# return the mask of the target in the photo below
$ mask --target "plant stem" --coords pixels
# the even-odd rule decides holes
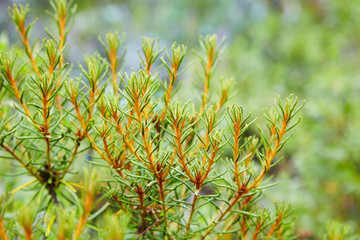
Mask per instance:
[[[8,239],[5,228],[4,229],[3,220],[1,216],[0,217],[0,239],[7,240],[8,240]]]
[[[10,149],[11,148],[3,143],[2,142],[1,146],[4,150],[11,154],[22,166],[23,167],[32,175],[38,179],[40,180],[35,171],[37,171],[37,169],[31,167],[24,163],[24,161],[16,154],[14,150]]]
[[[258,234],[259,236],[262,225],[260,224],[260,220],[258,220],[256,224],[256,228],[253,234],[252,239],[253,240],[259,239],[258,238]]]
[[[265,169],[264,166],[260,174],[253,182],[249,188],[250,189],[257,188],[261,183],[267,172],[270,168],[271,164],[277,153],[281,145],[281,141],[286,132],[287,124],[287,119],[285,118],[282,122],[281,128],[277,134],[275,127],[276,126],[272,126],[271,130],[271,134],[269,139],[269,143],[274,137],[278,136],[276,140],[275,139],[275,144],[273,148],[268,149],[265,154],[265,158],[266,160],[265,165]]]
[[[168,232],[167,234],[168,223],[168,219],[166,218],[167,210],[166,205],[166,201],[164,187],[164,182],[161,178],[158,182],[159,188],[160,198],[162,202],[162,208],[164,219],[164,229],[169,239],[173,239],[172,238]]]
[[[207,103],[208,94],[209,90],[211,77],[211,73],[213,66],[215,58],[215,52],[213,48],[213,51],[210,51],[209,50],[207,58],[208,56],[207,63],[205,69],[205,78],[204,91],[203,95],[201,108],[199,113],[202,114],[205,109],[205,107]]]
[[[185,236],[187,236],[190,229],[191,223],[194,213],[196,209],[196,203],[199,197],[197,195],[198,193],[196,194],[194,193],[193,201],[192,202],[191,209],[187,225],[186,224]],[[200,192],[197,190],[196,190],[196,192]]]
[[[87,221],[88,216],[91,210],[91,207],[93,203],[93,194],[92,190],[88,190],[85,197],[84,209],[84,213],[83,214],[80,218],[78,224],[75,229],[75,232],[73,236],[73,240],[75,240],[79,237],[80,237],[82,233],[84,228]]]
[[[33,53],[30,46],[29,40],[27,36],[27,30],[25,27],[24,23],[19,26],[18,25],[18,29],[22,38],[22,42],[25,48],[25,50],[28,56],[33,68],[33,71],[39,76],[41,76],[37,66],[37,64],[33,56]]]
[[[142,188],[139,185],[138,189],[135,190],[135,193],[137,193],[139,198],[139,205],[140,211],[141,223],[140,230],[141,232],[145,232],[146,224],[146,218],[145,220],[146,210],[144,204],[144,194],[145,194]]]
[[[33,230],[31,225],[27,226],[22,226],[24,231],[25,237],[26,240],[33,240],[32,232]]]
[[[277,229],[279,228],[282,218],[281,216],[278,216],[272,226],[267,235],[267,237],[271,237],[276,230]]]
[[[79,140],[78,142],[77,140],[75,144],[74,150],[70,159],[66,167],[63,171],[62,175],[61,175],[60,179],[64,178],[64,177],[67,172],[69,168],[72,164],[78,151],[80,144]]]
[[[201,240],[205,239],[212,231],[215,227],[215,226],[221,222],[221,221],[232,208],[239,200],[244,193],[238,193],[236,197],[235,195],[235,198],[233,198],[229,205],[221,214],[217,219],[217,220],[213,222],[212,226],[209,228],[208,229],[205,233],[201,238]]]

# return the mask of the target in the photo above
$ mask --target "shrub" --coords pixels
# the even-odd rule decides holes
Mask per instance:
[[[174,43],[169,53],[160,48],[156,40],[143,37],[140,67],[129,74],[120,73],[124,55],[122,48],[123,38],[117,33],[110,33],[100,40],[105,49],[105,57],[97,53],[84,56],[85,66],[80,65],[81,77],[74,77],[71,72],[72,67],[66,62],[67,38],[75,7],[65,0],[51,1],[58,30],[57,36],[47,31],[49,38],[43,40],[41,46],[30,44],[29,36],[33,23],[26,25],[29,6],[15,5],[9,11],[25,51],[25,56],[13,52],[1,53],[0,62],[2,77],[0,84],[0,134],[1,159],[15,162],[33,179],[11,192],[11,196],[20,189],[29,189],[33,192],[30,200],[24,204],[5,195],[0,213],[0,237],[4,239],[23,237],[27,239],[54,238],[61,239],[98,238],[111,239],[135,238],[152,239],[205,239],[237,237],[243,239],[255,239],[266,238],[285,239],[294,238],[292,211],[288,204],[276,204],[273,213],[267,208],[262,208],[258,202],[262,192],[275,184],[268,179],[269,171],[282,159],[277,156],[299,121],[291,122],[303,105],[298,106],[298,100],[291,96],[284,101],[277,99],[275,107],[266,112],[265,117],[268,121],[266,133],[259,126],[257,135],[251,136],[247,130],[253,122],[240,105],[228,103],[232,88],[230,84],[224,84],[217,99],[213,99],[211,85],[222,47],[215,34],[199,38],[202,52],[198,53],[201,68],[200,75],[203,81],[200,103],[174,99],[180,76],[185,69],[182,65],[186,52],[186,46]],[[86,179],[82,182],[71,176],[80,174],[76,168],[76,161],[93,167],[83,171]],[[166,80],[162,79],[160,72],[167,71]]]

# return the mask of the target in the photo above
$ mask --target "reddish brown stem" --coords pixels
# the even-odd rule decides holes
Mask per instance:
[[[22,158],[21,158],[16,154],[14,150],[13,150],[8,146],[6,144],[2,143],[1,146],[4,150],[12,155],[22,166],[23,167],[27,170],[30,174],[38,179],[40,179],[39,178],[36,173],[37,169],[31,167],[26,164],[25,163]]]
[[[201,238],[202,240],[206,238],[212,231],[222,220],[228,213],[233,207],[236,203],[238,203],[242,196],[248,192],[247,190],[242,191],[244,192],[238,193],[236,195],[231,201],[227,208],[223,211],[222,212],[218,218],[213,223],[211,227],[209,228],[208,229]]]
[[[145,220],[146,215],[146,211],[144,203],[144,197],[145,193],[141,187],[139,185],[135,191],[136,194],[138,194],[139,202],[139,208],[140,212],[141,222],[140,232],[143,232],[145,230],[146,226],[146,218]]]

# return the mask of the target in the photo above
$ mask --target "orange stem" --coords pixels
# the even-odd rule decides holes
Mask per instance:
[[[8,239],[5,228],[4,229],[3,220],[1,216],[0,217],[0,239],[7,240],[8,240]]]
[[[73,239],[75,240],[79,237],[80,237],[82,233],[84,228],[87,221],[88,215],[90,213],[92,204],[93,204],[93,195],[92,191],[90,191],[86,194],[84,208],[84,213],[80,218],[78,224],[75,229],[75,234],[74,232]]]

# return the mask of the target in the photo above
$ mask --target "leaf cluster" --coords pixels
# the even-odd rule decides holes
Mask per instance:
[[[120,71],[124,56],[121,52],[123,40],[117,33],[107,34],[104,42],[100,39],[105,50],[105,57],[97,53],[84,56],[85,66],[80,66],[81,76],[70,78],[70,68],[66,61],[66,40],[74,8],[71,2],[59,0],[52,2],[54,17],[58,27],[58,36],[43,40],[42,50],[37,51],[29,43],[26,21],[28,8],[15,5],[10,13],[19,32],[27,57],[23,63],[11,53],[5,53],[0,56],[0,68],[2,76],[0,98],[1,117],[0,126],[0,156],[5,161],[15,161],[34,179],[11,192],[29,188],[36,192],[29,202],[36,207],[25,206],[17,211],[18,216],[15,220],[2,211],[0,218],[0,237],[4,239],[22,237],[29,240],[43,236],[53,239],[78,239],[94,235],[94,229],[98,237],[106,239],[138,238],[147,239],[207,239],[236,237],[242,239],[261,239],[266,238],[293,239],[291,208],[284,204],[277,204],[273,215],[268,208],[260,209],[258,202],[263,191],[275,184],[268,181],[269,170],[279,162],[278,154],[290,136],[298,121],[293,122],[303,105],[299,106],[297,98],[291,96],[284,101],[277,99],[275,108],[265,114],[268,123],[266,132],[259,127],[258,135],[250,136],[247,130],[254,121],[239,104],[227,105],[230,87],[224,87],[219,99],[213,101],[208,97],[211,91],[210,82],[216,80],[215,74],[223,42],[219,43],[216,35],[200,37],[202,51],[198,53],[203,72],[202,102],[200,106],[195,105],[191,100],[185,103],[176,100],[174,88],[181,78],[186,50],[185,46],[174,43],[169,54],[165,49],[160,49],[156,39],[143,38],[141,51],[137,52],[141,56],[140,68],[128,74]],[[71,182],[68,176],[77,173],[74,168],[76,162],[93,166],[103,170],[106,174],[98,177],[98,171],[85,171],[85,182]],[[159,61],[168,73],[167,79],[161,79],[157,69],[152,68]],[[86,155],[91,157],[91,161],[83,161]]]

